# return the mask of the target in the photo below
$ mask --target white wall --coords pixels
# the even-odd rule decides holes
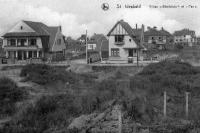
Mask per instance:
[[[119,48],[119,52],[121,59],[127,60],[128,54],[128,50],[126,49],[123,48],[137,48],[137,44],[135,42],[130,36],[125,36],[124,39],[124,43],[125,41],[124,45],[116,45],[115,42],[115,36],[110,36],[109,39],[109,56],[111,56],[111,49],[114,48]],[[130,38],[131,42],[129,40]]]
[[[34,30],[25,23],[22,21],[18,23],[8,31],[8,33],[11,32],[36,32]],[[21,28],[22,25],[22,30]]]

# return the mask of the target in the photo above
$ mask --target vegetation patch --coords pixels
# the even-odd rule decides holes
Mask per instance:
[[[0,113],[2,115],[10,115],[14,113],[16,109],[15,107],[15,103],[24,99],[26,95],[26,92],[22,89],[24,88],[19,88],[16,83],[12,80],[8,78],[4,77],[3,77],[1,78],[0,79],[0,106],[1,104]]]

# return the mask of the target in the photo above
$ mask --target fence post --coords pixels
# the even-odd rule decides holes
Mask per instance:
[[[119,128],[118,126],[119,133],[122,133],[122,120],[121,107],[119,107],[119,111],[118,114],[119,112],[118,117],[118,124]]]
[[[163,109],[164,118],[166,118],[166,99],[167,95],[166,97],[166,91],[164,91],[164,111]]]
[[[186,115],[185,113],[187,119],[188,117],[188,108],[189,104],[188,106],[188,100],[189,92],[185,92],[186,97],[186,101],[184,102],[186,102],[185,111]]]

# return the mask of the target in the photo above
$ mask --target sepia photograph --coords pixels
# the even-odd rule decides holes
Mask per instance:
[[[200,0],[0,0],[0,122],[0,133],[200,133]]]

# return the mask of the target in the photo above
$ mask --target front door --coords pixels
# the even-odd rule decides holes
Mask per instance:
[[[128,57],[133,57],[133,49],[129,49],[128,52]]]

